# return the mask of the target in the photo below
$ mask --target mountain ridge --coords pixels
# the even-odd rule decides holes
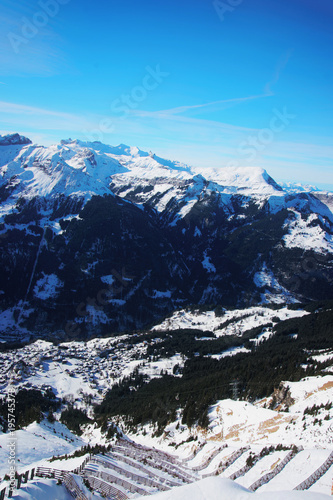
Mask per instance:
[[[4,272],[0,284],[2,303],[0,315],[0,325],[4,339],[23,335],[52,336],[74,335],[92,336],[139,328],[189,304],[219,304],[230,307],[246,307],[267,302],[279,304],[331,298],[333,290],[333,214],[326,199],[310,192],[292,193],[284,190],[261,168],[198,169],[123,145],[113,147],[98,142],[90,143],[70,139],[46,148],[32,144],[9,144],[0,147],[0,239]]]

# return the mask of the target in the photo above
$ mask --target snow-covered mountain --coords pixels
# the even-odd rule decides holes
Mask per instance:
[[[149,203],[159,212],[163,212],[172,200],[180,205],[184,205],[178,215],[183,218],[201,198],[209,196],[213,193],[219,194],[225,205],[230,204],[230,196],[239,195],[256,201],[259,206],[273,196],[275,205],[270,207],[271,210],[291,206],[292,202],[286,194],[317,191],[309,189],[292,188],[286,185],[285,190],[272,179],[264,169],[255,167],[215,168],[193,168],[178,162],[163,159],[150,152],[144,152],[135,147],[129,147],[123,144],[116,147],[108,146],[98,142],[88,142],[64,140],[58,145],[47,147],[33,145],[30,140],[17,134],[0,137],[0,164],[1,186],[7,198],[7,209],[15,207],[15,201],[20,198],[31,199],[35,197],[56,198],[60,195],[87,200],[94,195],[103,195],[112,192],[126,199],[132,199],[139,203]],[[313,197],[308,197],[307,202],[322,215],[333,218],[327,209],[319,204],[315,207]]]
[[[317,186],[308,184],[304,184],[300,182],[279,182],[280,186],[284,189],[284,191],[291,193],[310,192],[318,192],[320,191]]]
[[[49,147],[35,145],[27,138],[15,134],[0,138],[0,242],[2,246],[2,273],[0,285],[2,308],[0,323],[4,339],[29,335],[89,335],[138,328],[188,303],[219,303],[225,306],[245,306],[268,302],[282,303],[332,297],[333,218],[330,194],[284,190],[261,168],[196,169],[125,145],[114,147],[102,144],[68,140]]]
[[[224,199],[227,204],[231,194],[239,194],[260,197],[280,195],[282,190],[267,174],[263,169],[245,168],[215,170],[209,169],[204,170],[192,169],[184,164],[167,160],[124,145],[113,147],[96,142],[90,143],[79,141],[61,141],[60,145],[52,146],[47,148],[30,144],[28,139],[18,136],[20,140],[15,136],[6,136],[0,140],[0,149],[1,184],[9,195],[7,202],[13,209],[15,200],[20,197],[27,199],[38,197],[56,198],[61,195],[88,200],[94,195],[103,195],[111,191],[125,198],[131,198],[138,203],[150,202],[159,212],[163,212],[170,201],[174,200],[185,206],[179,215],[183,218],[199,198],[213,192],[227,195]]]

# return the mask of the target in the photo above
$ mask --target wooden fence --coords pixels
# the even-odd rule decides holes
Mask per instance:
[[[252,455],[252,459],[250,464],[247,464],[243,467],[229,476],[229,479],[234,480],[240,477],[245,475],[255,464],[259,461],[260,457],[259,455]]]
[[[204,442],[200,443],[198,447],[194,449],[190,456],[189,456],[184,459],[183,458],[183,462],[188,462],[194,459],[195,457],[207,443],[205,440]]]
[[[332,452],[324,463],[312,474],[304,481],[294,488],[294,490],[304,490],[308,489],[316,482],[328,471],[331,466],[333,462],[333,452]]]
[[[261,478],[253,483],[248,489],[251,491],[255,491],[260,487],[269,482],[274,477],[281,472],[284,467],[293,459],[296,454],[303,450],[303,447],[298,447],[300,448],[296,448],[288,453],[284,459],[274,468],[274,470],[261,477]]]
[[[171,489],[146,476],[143,476],[122,468],[108,460],[106,456],[103,460],[103,458],[98,456],[91,459],[89,463],[95,463],[101,465],[106,468],[111,469],[115,471],[119,474],[124,476],[138,483],[155,488],[159,490],[166,491]],[[88,469],[86,467],[85,471]]]
[[[143,466],[140,462],[126,456],[116,453],[114,453],[115,458],[120,461],[125,463],[137,469],[145,474],[149,474],[150,476],[155,478],[157,480],[171,487],[178,486],[180,484],[176,482],[162,476],[160,476],[155,472]]]
[[[108,498],[115,500],[127,500],[128,496],[123,492],[119,490],[113,486],[103,481],[98,478],[91,476],[87,478],[92,489],[99,492],[104,495]]]
[[[228,447],[228,444],[226,443],[224,444],[215,450],[213,452],[206,460],[199,465],[194,467],[192,467],[192,470],[196,472],[201,471],[206,468],[208,467],[208,466],[215,457],[224,449]]]
[[[219,474],[223,472],[239,458],[242,454],[250,449],[250,446],[246,446],[239,449],[234,452],[224,463],[219,465],[217,469],[211,473],[205,474],[202,477],[204,478],[213,476]]]
[[[143,496],[150,495],[147,491],[134,484],[129,482],[124,479],[114,475],[100,471],[89,470],[86,468],[84,472],[84,476],[88,481],[91,487],[92,485],[92,478],[97,479],[105,484],[103,486],[106,490],[109,486],[110,492],[113,487],[114,491],[116,488],[112,485],[117,485],[132,493],[137,493]]]
[[[73,497],[79,500],[88,500],[87,498],[76,483],[71,473],[67,471],[45,467],[37,467],[20,474],[16,473],[15,484],[15,489],[10,485],[4,488],[0,491],[0,500],[4,500],[7,492],[7,497],[11,498],[14,491],[20,489],[22,484],[26,483],[34,478],[35,476],[48,478],[52,478],[63,481],[64,485]],[[89,460],[88,456],[81,465],[80,467],[70,472],[77,474],[81,472],[86,464]]]
[[[142,452],[142,450],[136,450],[129,448],[124,448],[116,446],[115,445],[114,450],[125,454],[130,457],[152,466],[156,469],[156,468],[173,475],[185,483],[191,483],[198,478],[191,476],[189,472],[185,471],[176,464],[165,461],[159,455],[155,450],[149,450],[149,452]]]

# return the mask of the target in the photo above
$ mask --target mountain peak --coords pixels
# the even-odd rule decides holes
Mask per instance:
[[[17,133],[13,133],[15,134],[10,134],[2,136],[0,136],[0,146],[21,145],[25,145],[32,144],[32,142],[29,138],[22,136]]]
[[[211,167],[195,168],[195,171],[200,174],[208,180],[216,183],[224,187],[226,191],[237,192],[247,195],[276,195],[283,192],[283,190],[262,167],[247,166],[243,167],[236,166],[238,167]]]

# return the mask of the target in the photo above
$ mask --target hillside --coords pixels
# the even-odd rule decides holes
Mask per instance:
[[[262,168],[198,169],[123,145],[117,147],[71,140],[47,148],[29,143],[29,139],[14,134],[0,140],[0,233],[2,273],[0,287],[2,302],[0,316],[1,337],[3,341],[29,340],[34,338],[81,339],[135,330],[154,323],[176,309],[192,304],[219,304],[226,308],[301,302],[332,298],[332,251],[333,217],[329,202],[315,192],[283,190]]]

